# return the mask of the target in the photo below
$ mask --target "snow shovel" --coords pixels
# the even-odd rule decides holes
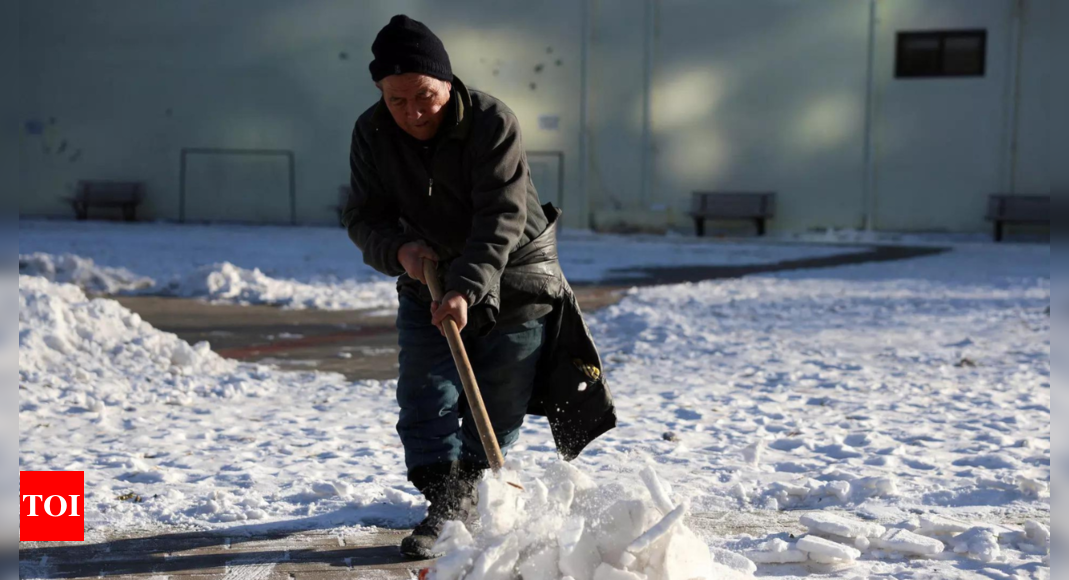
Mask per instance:
[[[444,331],[463,385],[464,391],[474,419],[491,469],[496,473],[504,466],[504,458],[493,429],[470,362],[467,355],[458,327],[453,319],[449,318],[443,322]],[[435,262],[424,259],[423,264],[425,277],[434,301],[441,303],[444,295],[437,273],[437,266]],[[513,486],[522,489],[518,484],[509,483]]]

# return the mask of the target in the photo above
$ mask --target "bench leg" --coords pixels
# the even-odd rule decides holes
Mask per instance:
[[[764,219],[759,218],[755,220],[757,228],[757,236],[761,237],[765,236],[766,232],[766,223]]]
[[[995,242],[1002,242],[1004,235],[1004,222],[1000,221],[995,221],[995,231],[994,236]]]
[[[703,237],[705,232],[705,220],[702,218],[695,218],[695,228],[697,237]]]
[[[132,222],[136,221],[136,205],[123,205],[123,212],[124,220],[128,222]]]
[[[76,220],[81,221],[86,221],[88,218],[88,207],[84,204],[75,204],[74,208],[76,216]]]

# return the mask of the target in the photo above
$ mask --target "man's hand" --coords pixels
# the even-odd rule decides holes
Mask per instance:
[[[425,278],[423,264],[424,258],[438,263],[439,258],[435,251],[422,241],[417,241],[404,244],[398,251],[398,260],[410,278],[417,280],[426,285],[427,282]]]
[[[441,303],[437,302],[433,302],[431,307],[432,319],[432,324],[438,328],[440,332],[444,335],[443,322],[450,318],[454,320],[459,330],[463,330],[466,326],[468,321],[468,309],[469,305],[466,298],[455,290],[445,295]]]

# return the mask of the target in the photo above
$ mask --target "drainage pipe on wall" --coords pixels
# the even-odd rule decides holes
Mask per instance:
[[[1020,126],[1020,108],[1022,73],[1021,75],[1024,40],[1025,0],[1014,0],[1012,10],[1012,36],[1010,46],[1011,54],[1009,60],[1010,72],[1008,90],[1007,131],[1008,137],[1007,152],[1008,182],[1006,191],[1011,194],[1017,193],[1017,181],[1018,157]]]
[[[866,100],[864,134],[863,173],[862,196],[862,226],[865,231],[873,231],[876,226],[876,165],[875,152],[876,148],[875,139],[876,134],[875,119],[877,104],[876,76],[875,72],[876,61],[878,10],[878,0],[869,0],[868,35],[866,89]]]
[[[655,28],[656,0],[645,0],[643,83],[642,152],[641,185],[639,204],[644,210],[649,205],[653,179],[652,120],[653,97],[652,92],[655,38]]]
[[[589,151],[589,86],[588,82],[589,70],[590,46],[592,32],[591,3],[595,0],[583,0],[581,11],[580,80],[579,142],[578,169],[578,194],[581,199],[574,202],[576,208],[581,208],[581,214],[577,223],[588,223],[593,210],[590,192],[588,191]]]

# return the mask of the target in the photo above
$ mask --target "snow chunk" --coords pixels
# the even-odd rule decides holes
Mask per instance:
[[[458,580],[466,574],[473,564],[476,551],[473,538],[462,523],[455,521],[450,521],[445,523],[433,549],[437,553],[447,554],[436,561],[434,569],[434,580]]]
[[[832,496],[836,498],[841,502],[846,502],[850,496],[852,487],[850,483],[845,481],[833,481],[825,484],[815,490],[820,493],[827,496]]]
[[[681,505],[668,514],[659,522],[638,538],[628,547],[627,551],[635,554],[647,550],[651,545],[672,533],[675,526],[681,523],[688,509],[687,505]]]
[[[535,552],[520,563],[517,569],[523,580],[556,580],[560,576],[558,567],[559,557],[559,549],[555,546],[547,546]],[[595,580],[598,580],[598,570],[595,570]]]
[[[899,495],[899,491],[897,485],[897,481],[889,477],[871,477],[861,479],[856,482],[856,486],[866,491],[868,495],[879,497],[891,497]]]
[[[473,580],[509,580],[513,576],[512,572],[515,568],[519,557],[518,541],[516,537],[509,536],[497,541],[481,552],[476,559],[471,571],[467,577]],[[576,580],[592,580],[591,576],[576,577]]]
[[[710,548],[710,552],[715,563],[719,564],[745,574],[752,575],[757,571],[757,567],[755,563],[748,558],[730,551],[716,548]]]
[[[808,555],[791,544],[779,539],[774,539],[760,545],[758,551],[747,552],[746,557],[752,561],[759,564],[779,564],[800,563],[804,562],[808,559]]]
[[[923,556],[934,556],[943,552],[945,548],[944,544],[938,540],[901,529],[889,531],[875,542],[876,546],[882,549],[908,554]]]
[[[965,532],[972,528],[970,524],[939,515],[930,515],[921,517],[919,526],[915,533],[927,536],[951,536],[960,534]]]
[[[790,544],[783,540],[779,539],[773,539],[759,546],[760,549],[768,552],[779,553],[785,552],[792,549]]]
[[[811,489],[805,486],[792,484],[781,482],[773,482],[768,489],[769,493],[778,500],[781,505],[786,505],[792,500],[803,500],[809,497]]]
[[[1051,533],[1049,527],[1035,521],[1029,521],[1025,523],[1025,531],[1026,539],[1033,545],[1039,548],[1045,548],[1049,554],[1051,539]]]
[[[670,501],[670,490],[666,488],[655,472],[652,467],[647,467],[640,472],[640,476],[650,492],[655,505],[658,509],[667,514],[673,511],[677,507]]]
[[[807,553],[815,561],[822,563],[828,563],[826,559],[846,561],[854,561],[861,557],[861,552],[857,549],[815,536],[810,535],[802,538],[797,542],[797,548],[802,551]],[[812,557],[817,555],[817,559]]]
[[[761,461],[765,446],[764,441],[757,441],[743,449],[742,454],[745,461],[750,465],[757,466]]]
[[[953,538],[951,542],[955,553],[973,558],[986,563],[995,561],[1002,555],[997,534],[989,527],[976,527]]]
[[[645,580],[645,576],[637,573],[615,568],[608,564],[602,562],[594,572],[593,580]],[[525,574],[524,580],[529,580]]]
[[[590,580],[599,563],[600,559],[593,534],[587,533],[586,520],[581,516],[573,516],[566,521],[559,537],[559,551],[560,556],[559,567],[561,572],[577,580]]]
[[[702,577],[718,567],[731,570],[713,561],[708,546],[690,530],[684,527],[680,527],[677,532],[668,537],[662,563],[658,563],[655,559],[646,570],[646,575],[651,579],[674,580],[689,580]]]
[[[832,513],[816,512],[802,516],[800,522],[809,529],[810,533],[822,533],[851,539],[880,537],[886,532],[886,528],[877,524],[850,520]]]

